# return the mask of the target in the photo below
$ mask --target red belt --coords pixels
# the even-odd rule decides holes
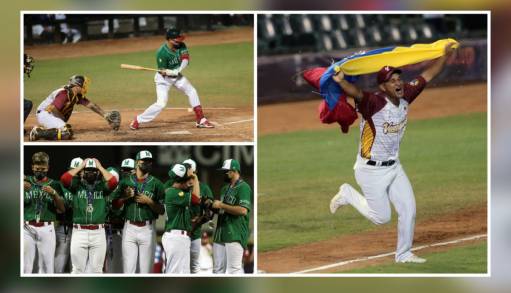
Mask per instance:
[[[38,222],[34,220],[26,222],[27,224],[37,227],[41,227],[46,225],[50,225],[54,222]]]
[[[141,227],[143,227],[147,225],[151,225],[152,224],[152,220],[144,221],[134,221],[128,220],[128,224],[129,223],[136,226]]]
[[[73,227],[77,229],[82,229],[93,230],[97,230],[104,227],[101,223],[101,225],[87,225],[73,224]]]

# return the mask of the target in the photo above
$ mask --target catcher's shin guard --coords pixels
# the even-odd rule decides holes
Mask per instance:
[[[39,139],[54,140],[69,140],[73,137],[73,133],[71,128],[67,126],[61,129],[54,128],[48,129],[47,129],[35,126],[30,133],[29,138],[30,141],[35,141]]]

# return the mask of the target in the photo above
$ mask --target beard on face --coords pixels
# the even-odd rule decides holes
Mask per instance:
[[[231,182],[231,178],[230,178],[228,173],[225,173],[223,178],[224,182],[229,183]]]

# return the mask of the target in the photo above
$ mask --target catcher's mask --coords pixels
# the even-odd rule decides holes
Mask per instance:
[[[80,75],[73,75],[69,80],[68,84],[71,88],[74,86],[80,86],[82,89],[82,95],[86,95],[87,92],[90,84],[90,80],[88,77]]]
[[[182,36],[181,30],[174,28],[169,28],[166,32],[166,39],[168,40],[172,40],[179,43],[183,42],[185,38],[183,34]]]

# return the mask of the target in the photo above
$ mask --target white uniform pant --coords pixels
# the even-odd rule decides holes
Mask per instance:
[[[193,108],[200,105],[200,102],[198,94],[196,90],[184,75],[177,78],[164,77],[160,74],[156,72],[154,80],[156,85],[156,91],[157,99],[155,103],[150,106],[141,114],[137,116],[137,121],[140,123],[144,123],[149,122],[156,118],[160,113],[166,106],[168,101],[169,90],[173,86],[184,93],[188,97],[190,106]]]
[[[53,223],[48,224],[40,227],[37,227],[24,223],[24,274],[31,274],[33,271],[34,262],[37,252],[38,260],[38,273],[43,274],[50,274],[54,273],[54,264],[56,240],[55,232]]]
[[[192,274],[196,274],[200,272],[201,269],[200,264],[200,260],[201,242],[201,238],[199,238],[192,241],[191,240],[190,257],[190,269]]]
[[[39,125],[45,128],[50,129],[54,128],[58,129],[62,129],[66,126],[66,122],[50,113],[44,110],[41,110],[40,112],[36,114],[36,117]]]
[[[364,197],[352,187],[348,185],[344,195],[347,201],[359,211],[364,216],[375,224],[381,225],[389,222],[391,218],[391,210],[390,203],[392,203],[398,215],[398,225],[397,230],[398,236],[395,260],[400,261],[410,256],[414,234],[416,207],[414,195],[411,184],[400,163],[398,162],[389,167],[382,167],[370,166],[365,164],[359,160],[355,166],[355,179],[363,191]]]
[[[213,273],[218,274],[223,274],[227,272],[227,274],[243,274],[242,261],[244,250],[240,243],[236,242],[232,242],[228,243],[213,243],[213,260],[214,262]]]
[[[71,250],[72,272],[74,274],[79,274],[88,272],[97,273],[102,273],[106,252],[106,237],[104,228],[100,228],[96,230],[90,230],[86,229],[74,228],[71,240]],[[88,268],[86,271],[86,264]]]
[[[55,229],[56,235],[56,245],[54,267],[55,273],[65,273],[68,267],[69,262],[70,258],[70,250],[72,231],[72,227],[65,227],[65,225],[60,225]],[[64,229],[68,229],[66,234]]]
[[[190,237],[182,233],[182,230],[172,230],[169,232],[165,232],[162,237],[162,244],[165,252],[166,258],[165,274],[190,274],[190,248],[191,242]]]
[[[151,273],[154,261],[156,238],[154,225],[147,225],[140,227],[129,223],[127,220],[123,228],[122,239],[123,271],[125,273],[130,273],[132,274],[137,272],[146,274]]]

